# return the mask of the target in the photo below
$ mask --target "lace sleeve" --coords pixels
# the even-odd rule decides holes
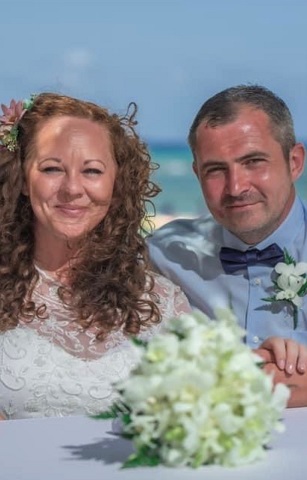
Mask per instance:
[[[160,275],[155,274],[155,291],[159,297],[159,306],[162,317],[162,321],[177,316],[184,313],[190,313],[192,310],[187,298],[179,286],[176,285],[166,278]]]

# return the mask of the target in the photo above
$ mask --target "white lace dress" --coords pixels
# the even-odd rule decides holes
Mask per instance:
[[[21,322],[16,328],[0,334],[0,415],[8,419],[27,418],[43,416],[60,416],[78,414],[95,414],[104,410],[112,403],[114,396],[112,385],[115,381],[126,377],[136,362],[135,350],[129,340],[119,331],[111,334],[105,342],[97,342],[94,328],[85,332],[74,322],[69,319],[69,313],[61,303],[57,295],[58,283],[46,273],[39,269],[40,279],[35,292],[34,302],[47,304],[48,318],[41,320],[36,318],[30,323]],[[159,306],[163,322],[142,332],[139,337],[147,339],[160,330],[167,319],[190,310],[187,300],[179,288],[163,277],[157,275],[155,290],[159,298]]]

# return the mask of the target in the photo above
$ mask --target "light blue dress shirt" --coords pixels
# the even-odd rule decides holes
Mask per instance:
[[[219,258],[220,247],[225,246],[244,251],[250,247],[214,221],[213,217],[209,215],[194,219],[180,219],[169,223],[157,230],[148,240],[151,260],[155,268],[180,286],[186,294],[192,306],[213,317],[215,308],[231,306],[240,324],[246,331],[246,342],[253,348],[257,348],[268,336],[279,336],[285,338],[290,338],[307,345],[307,296],[303,297],[303,303],[299,310],[297,328],[293,329],[293,315],[292,306],[289,302],[281,301],[270,303],[262,300],[275,294],[273,281],[277,274],[272,267],[264,265],[254,265],[232,274],[225,274]],[[254,247],[262,249],[276,242],[282,249],[286,248],[290,255],[298,262],[307,262],[307,208],[297,196],[294,203],[286,219],[275,232]]]

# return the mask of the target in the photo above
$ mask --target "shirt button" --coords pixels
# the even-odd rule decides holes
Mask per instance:
[[[258,336],[254,336],[252,340],[254,342],[252,343],[258,344],[259,342],[259,337]]]
[[[261,285],[261,279],[259,278],[255,278],[253,282],[254,284],[254,285],[258,286]]]

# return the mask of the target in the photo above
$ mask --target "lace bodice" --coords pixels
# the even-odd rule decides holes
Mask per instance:
[[[41,416],[59,416],[77,414],[96,414],[106,409],[114,399],[113,382],[126,377],[137,361],[137,353],[131,341],[120,331],[111,333],[105,342],[96,341],[95,328],[85,331],[71,318],[71,314],[60,301],[57,292],[59,284],[45,272],[39,270],[40,278],[34,293],[35,304],[47,304],[46,319],[35,318],[32,322],[27,323],[21,320],[17,327],[0,335],[0,413],[6,418],[27,418]],[[147,339],[160,330],[168,319],[190,310],[187,300],[179,288],[163,277],[155,275],[155,290],[157,294],[162,321],[159,325],[153,325],[140,333],[139,337]]]

